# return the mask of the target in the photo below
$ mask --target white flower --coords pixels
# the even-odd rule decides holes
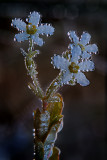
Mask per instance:
[[[69,31],[68,34],[69,37],[72,43],[72,44],[69,45],[69,49],[70,47],[71,51],[74,46],[77,47],[75,46],[80,46],[81,47],[82,55],[81,55],[83,59],[89,59],[91,57],[91,53],[95,53],[98,52],[98,48],[96,44],[91,44],[93,45],[89,44],[90,38],[91,40],[91,35],[89,33],[85,32],[83,32],[82,36],[81,34],[81,38],[79,41],[79,36],[78,38],[75,32],[76,31]]]
[[[34,11],[35,12],[29,13],[31,14],[27,17],[29,18],[25,20],[28,21],[28,24],[27,24],[20,19],[18,18],[17,20],[15,17],[14,21],[13,19],[11,25],[17,28],[20,32],[20,33],[15,35],[15,39],[19,42],[26,40],[30,39],[29,38],[33,39],[34,43],[40,46],[44,45],[43,44],[43,39],[41,38],[39,38],[39,34],[46,34],[48,37],[48,35],[52,35],[54,31],[54,28],[49,24],[40,24],[39,23],[40,21],[40,15],[39,13]],[[39,25],[38,27],[38,23]]]
[[[77,81],[81,86],[85,86],[89,85],[90,82],[89,81],[84,74],[85,73],[81,73],[87,71],[92,71],[94,68],[94,63],[90,60],[80,61],[79,56],[78,58],[77,54],[74,54],[71,59],[70,61],[62,56],[56,55],[53,57],[53,63],[54,67],[55,67],[61,70],[62,73],[63,71],[62,82],[60,83],[65,84],[73,84],[68,82],[73,81],[71,82]]]

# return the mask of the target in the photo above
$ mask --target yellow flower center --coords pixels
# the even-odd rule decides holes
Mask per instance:
[[[79,66],[74,63],[76,62],[72,62],[69,66],[70,67],[68,67],[70,72],[73,73],[78,73],[79,67]]]
[[[79,43],[78,44],[81,48],[82,51],[86,50],[85,49],[83,45]]]
[[[34,25],[31,24],[33,23],[28,23],[28,25],[26,25],[26,30],[27,34],[35,34],[37,31],[36,26]]]

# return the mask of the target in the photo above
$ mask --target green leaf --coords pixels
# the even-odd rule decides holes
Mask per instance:
[[[39,55],[39,51],[37,50],[30,52],[30,54],[28,54],[29,58],[34,58],[38,53]]]
[[[39,160],[43,160],[44,154],[44,146],[40,139],[37,138],[37,136],[35,136],[34,143],[34,151],[35,155],[34,153],[34,159]]]
[[[60,94],[57,93],[55,96],[56,98],[56,95],[59,99],[60,100],[56,102],[52,102],[48,104],[47,110],[49,111],[50,115],[50,126],[59,121],[59,119],[63,117],[61,114],[62,113],[63,105],[63,100]]]
[[[35,95],[38,96],[38,91],[36,87],[36,86],[29,82],[28,84],[28,88],[32,90]]]
[[[53,153],[51,157],[50,156],[49,160],[59,160],[59,158],[60,150],[56,147],[53,148]]]
[[[39,133],[38,130],[40,123],[40,115],[41,113],[38,107],[35,112],[34,110],[34,126],[35,132],[37,137],[39,137]]]
[[[34,123],[35,133],[39,139],[43,140],[46,136],[49,128],[50,119],[50,115],[48,111],[43,111],[42,114],[38,108],[34,114]]]
[[[59,122],[57,123],[51,127],[48,133],[44,143],[44,159],[46,159],[46,160],[50,158],[48,157],[51,157],[53,153],[53,149],[55,141],[56,141],[58,130],[60,126],[61,122]]]

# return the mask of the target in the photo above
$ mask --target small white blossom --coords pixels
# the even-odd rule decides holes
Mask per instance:
[[[26,18],[27,24],[20,19],[18,18],[17,20],[15,17],[14,21],[13,19],[11,25],[17,28],[20,32],[20,33],[15,35],[15,39],[19,42],[26,40],[28,40],[30,37],[34,42],[34,43],[40,46],[44,45],[43,44],[43,39],[41,38],[39,38],[39,34],[52,35],[54,31],[54,28],[49,24],[39,24],[40,20],[40,15],[39,13],[34,11],[35,12],[30,13],[30,15],[29,15],[27,20]]]
[[[69,45],[69,49],[70,47],[71,51],[74,46],[77,47],[75,46],[80,46],[82,53],[81,55],[83,59],[89,59],[91,57],[91,53],[97,53],[98,52],[98,48],[96,44],[91,44],[93,45],[89,44],[91,37],[91,35],[89,33],[85,32],[83,32],[82,36],[81,34],[81,38],[79,41],[79,36],[78,38],[75,32],[76,31],[69,31],[68,34],[69,37],[72,43],[72,44]]]
[[[57,68],[61,70],[62,73],[63,71],[62,82],[60,83],[65,84],[69,84],[69,81],[72,80],[72,81],[76,80],[78,84],[79,83],[81,86],[85,86],[89,85],[90,82],[89,81],[84,74],[84,73],[81,72],[92,71],[93,71],[94,67],[94,63],[90,60],[80,61],[79,56],[77,56],[77,52],[75,52],[75,53],[72,57],[70,61],[62,56],[56,55],[53,57],[53,65]]]

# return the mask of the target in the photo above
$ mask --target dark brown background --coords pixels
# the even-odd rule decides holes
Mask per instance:
[[[45,90],[49,84],[57,75],[59,71],[54,69],[50,62],[52,54],[60,54],[66,50],[70,41],[66,33],[70,30],[76,30],[79,36],[85,31],[89,32],[92,36],[91,43],[97,43],[99,50],[99,55],[93,55],[93,61],[95,62],[96,70],[85,74],[90,81],[90,85],[86,87],[82,87],[78,84],[75,86],[65,86],[59,90],[62,95],[64,100],[64,108],[63,112],[64,116],[64,128],[59,134],[56,144],[61,150],[60,160],[103,160],[106,158],[105,151],[105,102],[106,98],[105,89],[105,77],[107,73],[107,63],[105,56],[107,53],[107,0],[68,0],[64,1],[52,0],[47,0],[23,1],[19,1],[12,1],[10,2],[0,1],[0,160],[31,160],[33,153],[33,135],[32,137],[33,122],[32,111],[37,107],[41,107],[41,104],[34,94],[28,89],[27,84],[31,80],[29,76],[27,76],[26,70],[24,64],[23,57],[20,53],[20,48],[22,47],[26,50],[28,46],[27,42],[22,43],[14,42],[13,39],[15,34],[18,33],[17,30],[11,27],[11,20],[15,18],[22,18],[24,21],[30,11],[39,11],[42,15],[42,23],[50,23],[55,27],[55,31],[54,35],[48,38],[44,36],[45,44],[43,47],[37,47],[40,51],[41,54],[35,59],[37,63],[39,72],[38,77],[43,88]]]

